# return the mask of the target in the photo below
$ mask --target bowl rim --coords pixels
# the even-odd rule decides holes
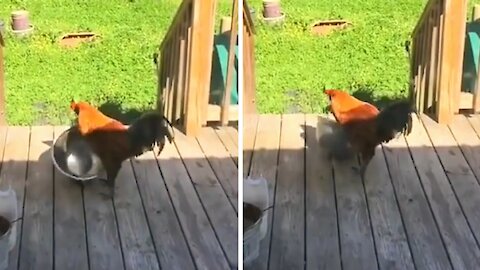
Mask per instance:
[[[63,131],[60,135],[55,138],[52,145],[50,150],[51,154],[51,158],[55,168],[61,173],[65,176],[66,176],[75,180],[81,181],[92,180],[98,178],[97,174],[92,176],[86,177],[80,177],[73,175],[70,174],[62,169],[60,165],[57,162],[55,158],[55,151],[54,151],[56,143],[60,137],[74,128],[74,126],[71,127]]]

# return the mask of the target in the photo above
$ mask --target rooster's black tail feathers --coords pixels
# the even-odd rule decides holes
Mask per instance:
[[[394,138],[400,134],[409,135],[412,129],[412,115],[411,115],[414,111],[410,103],[406,101],[401,101],[388,106],[383,110],[379,114],[376,119],[377,123],[377,135],[383,142],[387,142]]]
[[[141,155],[145,151],[152,150],[155,145],[159,146],[158,156],[162,152],[167,139],[171,144],[174,139],[174,133],[172,125],[160,112],[150,112],[144,114],[132,123],[128,130],[132,146],[136,156]]]

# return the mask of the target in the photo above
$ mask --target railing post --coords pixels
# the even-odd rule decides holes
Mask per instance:
[[[206,122],[210,84],[211,70],[211,62],[213,51],[215,12],[216,0],[193,0],[192,36],[191,45],[191,56],[189,66],[190,70],[187,82],[187,94],[185,122],[184,121],[186,135],[191,136],[195,136],[200,129],[202,124]]]
[[[250,15],[250,11],[246,0],[244,0],[243,3],[243,47],[243,72],[244,77],[243,81],[244,83],[242,91],[243,91],[243,111],[244,115],[256,113],[255,98],[256,83],[255,82],[255,70],[254,47],[254,36],[255,32],[253,23],[252,19]]]
[[[222,125],[227,125],[229,121],[229,111],[230,105],[231,89],[233,81],[233,74],[235,55],[235,51],[236,43],[238,35],[238,10],[237,5],[238,1],[234,0],[232,10],[232,17],[230,33],[230,39],[228,56],[227,71],[227,75],[224,92],[223,100],[222,104],[221,109],[220,121]]]
[[[444,16],[443,15],[444,25],[442,39],[440,65],[440,79],[438,103],[436,113],[437,121],[443,124],[447,124],[452,121],[454,113],[458,112],[461,87],[462,69],[466,24],[466,16],[467,0],[445,0],[443,8]]]

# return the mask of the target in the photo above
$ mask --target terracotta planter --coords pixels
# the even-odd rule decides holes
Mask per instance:
[[[30,28],[30,23],[28,17],[28,11],[22,10],[18,10],[20,11],[15,11],[11,13],[12,25],[12,29],[16,31],[21,31],[26,30]]]
[[[283,14],[281,14],[280,2],[278,1],[264,1],[263,4],[263,16],[266,18],[274,18],[279,17]]]

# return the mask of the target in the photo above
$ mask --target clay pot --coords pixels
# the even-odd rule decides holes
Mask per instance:
[[[263,4],[263,16],[266,18],[274,18],[279,17],[283,14],[281,14],[280,2],[278,1],[264,1]]]
[[[30,23],[28,17],[28,11],[22,10],[18,10],[20,11],[15,11],[11,13],[12,25],[12,29],[18,31],[26,30],[29,29],[30,25]]]

